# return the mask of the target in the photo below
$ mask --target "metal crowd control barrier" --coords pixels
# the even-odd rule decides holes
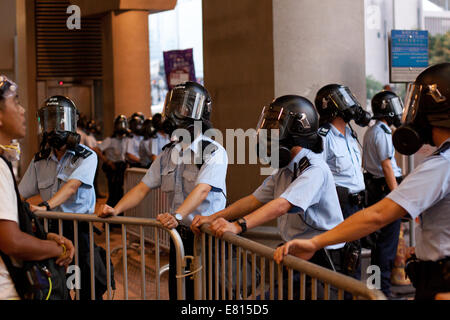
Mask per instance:
[[[156,218],[157,214],[164,212],[170,212],[170,207],[166,195],[158,188],[151,191],[141,203],[133,209],[128,210],[123,214],[127,217],[146,218]],[[126,193],[139,183],[147,171],[147,169],[137,168],[128,168],[125,173],[124,184],[124,192]],[[159,246],[164,250],[168,251],[170,247],[170,236],[165,232],[159,230]],[[154,244],[155,235],[154,234],[156,230],[153,228],[145,228],[145,240],[150,243]],[[134,226],[130,226],[128,232],[135,237],[139,237],[140,231],[138,227]]]
[[[269,289],[267,294],[270,300],[286,298],[291,301],[294,296],[293,290],[294,286],[293,279],[294,270],[300,273],[299,296],[300,300],[306,299],[309,293],[312,300],[322,298],[318,296],[319,281],[323,286],[323,300],[331,300],[330,291],[337,289],[337,300],[344,300],[344,291],[352,294],[354,299],[385,300],[386,298],[381,291],[369,288],[362,282],[290,255],[285,257],[282,264],[278,265],[275,273],[276,263],[273,259],[274,249],[261,244],[230,233],[225,233],[222,239],[215,238],[209,230],[207,225],[203,225],[201,229],[203,232],[201,236],[196,236],[194,247],[194,267],[197,271],[200,266],[204,266],[200,272],[194,275],[195,299],[223,300],[244,299],[265,299],[267,285]],[[283,282],[286,278],[283,273],[287,274],[287,297],[283,297]],[[306,277],[311,278],[311,287],[310,292],[306,293]],[[275,276],[277,280],[278,297],[275,297]],[[247,255],[251,257],[251,272],[249,268]],[[268,285],[266,281],[266,265],[268,265]],[[260,283],[257,285],[257,270],[258,266]],[[236,261],[233,261],[233,252],[235,252]],[[206,262],[206,253],[209,257]],[[235,270],[232,269],[235,263]]]
[[[111,276],[110,263],[111,259],[110,236],[110,224],[119,224],[122,228],[123,271],[123,280],[124,300],[128,300],[128,284],[127,261],[127,226],[132,226],[139,230],[140,247],[141,295],[141,299],[146,299],[145,252],[144,228],[150,227],[153,229],[158,229],[168,234],[175,244],[176,252],[176,267],[177,277],[177,300],[185,300],[185,268],[186,264],[183,243],[177,231],[164,228],[159,222],[154,219],[149,219],[125,217],[113,217],[104,219],[91,214],[80,214],[56,212],[45,212],[39,211],[34,214],[40,218],[44,218],[44,227],[48,231],[48,219],[58,220],[59,226],[59,234],[63,234],[63,220],[73,221],[75,255],[73,263],[79,267],[78,236],[79,223],[84,222],[89,223],[89,242],[90,246],[89,251],[90,261],[94,261],[90,266],[91,299],[95,301],[95,270],[94,249],[94,223],[104,223],[105,231],[107,282],[107,288],[106,292],[108,300],[112,299],[111,284]],[[160,263],[159,232],[154,232],[155,256],[155,276],[156,300],[160,300]],[[80,298],[79,289],[75,293],[77,301]]]

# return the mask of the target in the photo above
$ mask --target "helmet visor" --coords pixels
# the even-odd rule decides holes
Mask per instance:
[[[279,133],[279,137],[283,137],[285,132],[285,128],[284,121],[285,123],[286,114],[284,108],[276,106],[264,106],[260,116],[258,122],[256,129],[258,135],[262,129],[268,130],[268,134]],[[273,132],[272,129],[277,130]]]
[[[196,120],[200,120],[205,108],[208,108],[206,96],[202,94],[186,90],[182,88],[176,88],[168,92],[165,100],[163,114],[165,118],[171,115],[174,115],[179,118],[190,118]]]
[[[0,75],[0,98],[1,96],[4,100],[5,99],[16,96],[17,94],[17,85],[6,77],[2,75]]]
[[[403,110],[403,104],[400,98],[398,97],[394,97],[394,98],[383,100],[384,109],[389,110],[389,113],[394,113],[390,116],[402,116]]]
[[[414,83],[408,85],[407,93],[406,94],[404,111],[402,119],[402,123],[406,125],[413,123],[417,115],[420,98],[423,87],[422,85],[417,85]]]
[[[338,89],[333,91],[329,96],[330,99],[340,111],[343,111],[356,106],[360,106],[360,104],[352,93],[347,87],[343,86],[344,87],[339,87]]]
[[[65,131],[76,132],[76,125],[78,118],[77,113],[74,109],[69,107],[55,106],[47,106],[42,108],[38,112],[38,120],[41,133],[46,132],[48,133],[52,131]]]

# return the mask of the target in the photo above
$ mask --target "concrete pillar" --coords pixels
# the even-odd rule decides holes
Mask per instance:
[[[365,104],[366,91],[365,86],[364,6],[364,0],[321,0],[251,0],[231,1],[209,0],[203,2],[205,87],[212,93],[213,103],[213,124],[225,134],[226,128],[254,128],[263,105],[270,103],[273,98],[286,94],[299,94],[313,100],[317,91],[325,84],[336,82],[349,86],[361,102]],[[229,201],[234,201],[243,196],[252,193],[263,179],[259,172],[259,165],[229,165],[227,180]]]
[[[107,134],[112,132],[112,123],[116,115],[123,114],[129,116],[134,112],[138,111],[143,112],[146,116],[150,116],[151,96],[149,48],[148,11],[123,11],[117,12],[111,11],[103,18],[104,36],[104,55],[103,59],[104,81],[103,85],[104,95],[104,108],[103,112],[104,116],[105,130]]]

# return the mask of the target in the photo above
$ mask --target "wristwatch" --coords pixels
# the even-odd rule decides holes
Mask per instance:
[[[179,224],[183,219],[183,218],[181,214],[174,212],[176,213],[171,213],[171,214],[177,221]]]
[[[241,234],[247,231],[247,223],[245,219],[243,218],[241,218],[236,221],[241,228],[243,230],[239,233]]]
[[[47,211],[51,211],[51,208],[47,201],[42,201],[44,202],[39,203],[38,206],[45,206],[47,210]]]

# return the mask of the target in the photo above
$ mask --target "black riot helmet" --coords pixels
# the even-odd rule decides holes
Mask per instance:
[[[337,117],[341,117],[347,123],[354,120],[357,125],[364,127],[368,125],[371,119],[370,114],[363,109],[361,105],[348,87],[337,84],[330,84],[321,88],[318,92],[315,99],[315,105],[320,116],[320,126],[331,121]]]
[[[139,112],[136,112],[132,114],[129,119],[129,128],[131,131],[133,133],[137,135],[142,135],[143,124],[145,120],[145,117],[143,113]]]
[[[148,140],[149,138],[153,138],[155,133],[156,133],[155,129],[153,126],[152,118],[147,118],[149,119],[144,120],[143,127],[142,131],[143,131],[144,140]]]
[[[402,121],[402,125],[394,132],[393,139],[394,146],[397,151],[405,155],[411,155],[418,151],[423,144],[435,145],[432,139],[432,127],[437,127],[450,128],[450,63],[441,63],[429,67],[425,70],[417,77],[415,82],[409,85],[405,101],[405,106]]]
[[[45,148],[47,143],[52,147],[60,150],[65,144],[69,150],[75,150],[80,141],[80,136],[76,132],[79,113],[73,101],[66,97],[57,95],[59,96],[53,96],[46,100],[43,106],[38,111],[38,119],[40,132],[42,133],[43,137],[41,148]]]
[[[373,114],[373,119],[383,119],[387,121],[388,125],[394,125],[397,129],[401,124],[401,120],[403,112],[403,104],[400,98],[394,93],[390,91],[381,91],[372,98],[371,103]]]
[[[118,115],[114,121],[114,130],[113,137],[122,137],[126,135],[128,135],[129,131],[127,117],[124,115]]]
[[[193,82],[186,82],[176,86],[168,92],[164,103],[163,116],[163,123],[164,131],[170,135],[175,129],[179,128],[192,129],[195,121],[199,120],[203,122],[204,131],[211,127],[210,117],[212,106],[212,100],[207,90],[200,84]]]
[[[264,107],[258,122],[257,129],[257,133],[260,137],[263,132],[262,129],[266,129],[265,134],[267,139],[259,139],[261,142],[266,144],[266,154],[272,159],[271,162],[272,167],[283,167],[289,164],[291,157],[291,149],[295,146],[300,146],[311,150],[316,153],[321,153],[323,150],[322,140],[317,132],[319,128],[319,116],[313,104],[307,99],[301,96],[295,95],[285,95],[274,100],[268,107]],[[279,163],[274,163],[271,153],[271,144],[277,140],[279,147]],[[258,145],[258,152],[260,156],[264,149],[263,146]],[[276,129],[275,131],[270,129]]]

